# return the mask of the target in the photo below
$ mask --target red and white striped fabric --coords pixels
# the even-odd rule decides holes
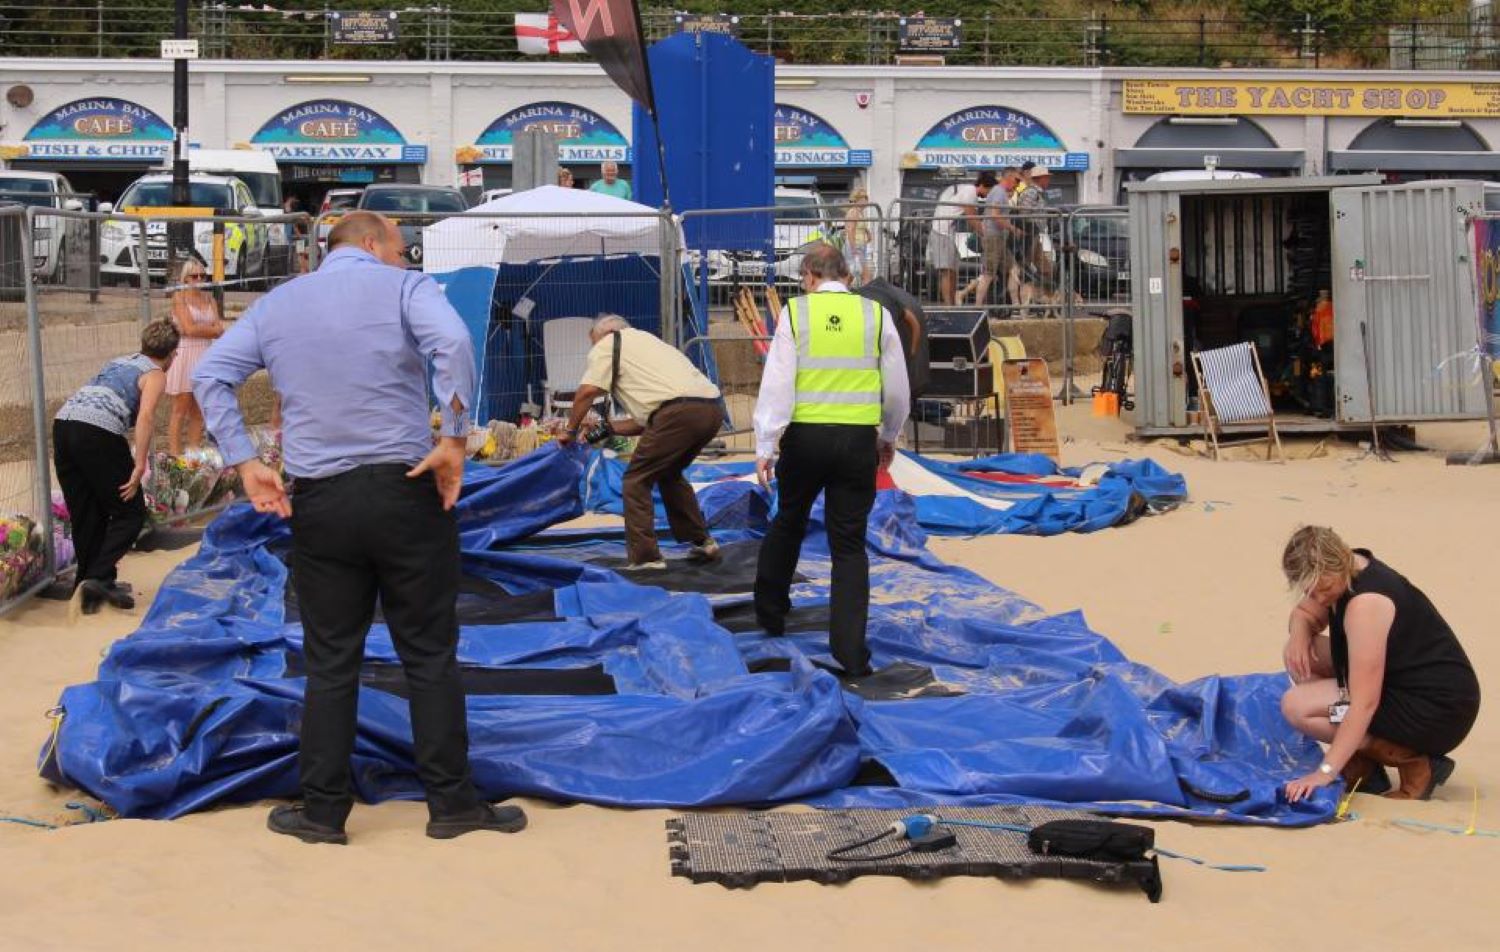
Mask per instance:
[[[584,46],[551,12],[544,14],[515,14],[515,30],[519,51],[524,54],[537,55],[580,54],[584,53]]]
[[[990,510],[1007,511],[1017,503],[1014,499],[984,496],[925,467],[905,453],[897,453],[890,467],[877,473],[876,490],[899,489],[917,497],[947,497],[969,500]],[[1041,486],[1057,489],[1085,489],[1084,484],[1074,477],[1059,475],[1048,476],[1016,475],[995,472],[971,471],[964,475],[997,485]],[[739,481],[753,484],[758,478],[752,473],[718,480],[690,482],[696,492],[718,482]]]

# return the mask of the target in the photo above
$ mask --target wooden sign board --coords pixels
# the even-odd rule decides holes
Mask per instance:
[[[1039,358],[1004,360],[1002,370],[1008,431],[1013,452],[1041,454],[1060,464],[1060,452],[1052,394],[1046,361]]]

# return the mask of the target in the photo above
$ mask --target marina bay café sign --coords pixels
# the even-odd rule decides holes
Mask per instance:
[[[0,146],[0,157],[74,161],[127,160],[132,161],[154,161],[166,158],[170,152],[173,130],[158,114],[136,103],[114,98],[100,97],[72,101],[57,108],[36,122],[19,143]]]
[[[956,112],[937,123],[919,141],[915,150],[902,156],[902,165],[907,168],[968,169],[1019,166],[1028,161],[1052,169],[1084,172],[1090,166],[1087,152],[1069,152],[1061,141],[1046,125],[1026,113],[998,106],[982,106]]]
[[[298,104],[285,110],[263,125],[249,142],[254,148],[269,152],[280,162],[333,163],[418,164],[426,161],[427,147],[408,144],[398,129],[381,115],[365,107],[343,100],[321,100]]]

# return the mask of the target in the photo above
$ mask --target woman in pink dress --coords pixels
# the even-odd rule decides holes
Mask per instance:
[[[191,257],[181,265],[175,283],[179,286],[172,296],[172,319],[181,337],[178,354],[167,374],[166,392],[172,401],[168,429],[168,450],[174,456],[180,456],[184,449],[183,430],[187,428],[187,449],[201,446],[204,429],[204,419],[192,391],[191,378],[194,368],[213,340],[221,336],[225,329],[215,298],[202,287],[207,278],[206,267],[200,258]]]

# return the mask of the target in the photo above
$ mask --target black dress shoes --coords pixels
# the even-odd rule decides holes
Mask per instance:
[[[274,832],[295,837],[306,843],[348,845],[348,836],[344,830],[312,821],[308,819],[301,805],[285,805],[273,808],[268,819],[268,828]]]
[[[527,825],[526,814],[517,806],[495,806],[487,803],[483,803],[471,813],[430,820],[426,828],[427,836],[437,839],[451,839],[471,832],[486,831],[513,833],[523,830]]]

